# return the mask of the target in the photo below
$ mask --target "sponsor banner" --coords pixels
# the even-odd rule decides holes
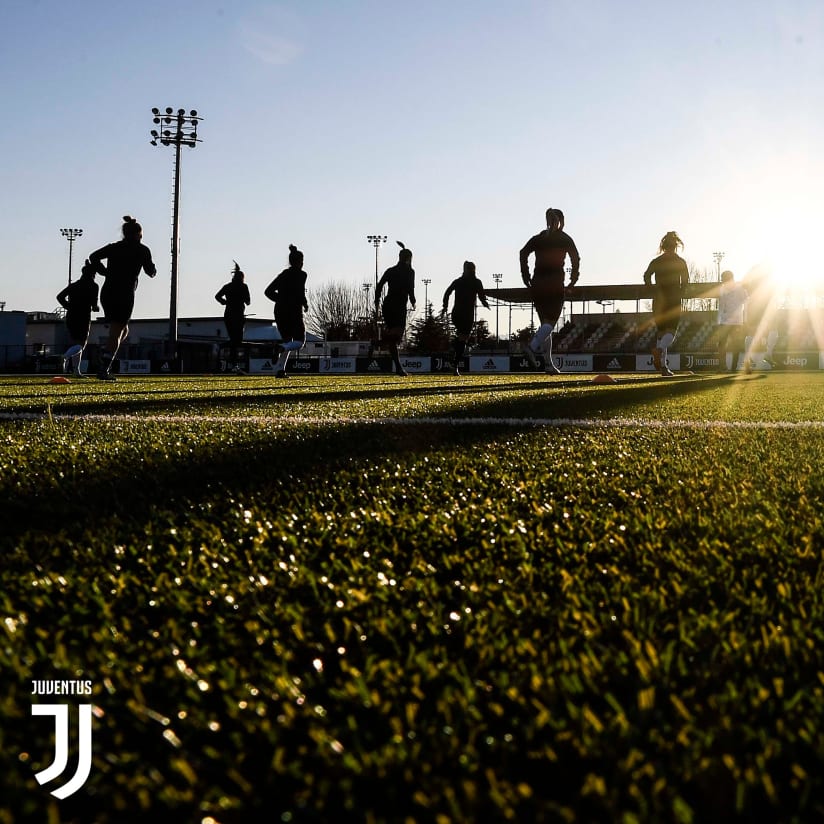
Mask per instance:
[[[635,355],[608,355],[593,354],[593,371],[601,373],[606,372],[635,371]]]
[[[159,359],[150,361],[150,368],[152,373],[169,374],[179,374],[180,370],[179,366],[175,359],[172,358],[168,359]]]
[[[290,374],[306,374],[318,371],[318,363],[316,359],[305,358],[290,358],[286,365],[286,372]],[[249,358],[248,374],[267,374],[274,375],[277,358]]]
[[[446,356],[433,356],[431,359],[431,371],[436,373],[441,372],[453,372],[456,364],[454,359]],[[466,371],[468,367],[466,357],[462,357],[457,364],[462,371]]]
[[[469,372],[500,372],[505,373],[509,371],[510,365],[510,358],[507,356],[469,356]]]
[[[804,370],[819,369],[820,365],[821,353],[815,352],[801,352],[797,353],[782,353],[774,356],[774,361],[776,364],[776,369],[783,370]]]
[[[356,371],[356,357],[340,357],[336,358],[330,357],[321,357],[319,360],[319,373],[352,373]]]
[[[148,359],[120,359],[118,365],[120,374],[147,374],[151,373],[151,361]]]
[[[639,354],[635,356],[635,371],[646,372],[656,371],[651,354]],[[679,353],[669,353],[667,359],[667,366],[673,371],[678,371],[682,369],[681,361],[682,355]]]
[[[717,354],[713,353],[699,353],[695,354],[685,353],[681,353],[681,365],[684,370],[691,371],[718,371],[720,362]],[[649,362],[652,360],[650,355]]]
[[[509,357],[509,372],[533,372],[535,371],[528,360],[524,355],[517,355]],[[541,369],[543,369],[543,358],[538,355],[538,359]]]
[[[249,358],[248,374],[274,374],[274,366],[277,360],[273,358]]]
[[[287,362],[285,371],[290,374],[306,374],[318,372],[318,360],[306,357],[301,358],[290,358]]]
[[[422,357],[408,356],[406,357],[401,357],[401,364],[407,372],[412,373],[431,372],[431,357]]]
[[[571,354],[565,353],[560,355],[556,354],[552,358],[555,365],[563,372],[589,372],[593,371],[593,354]]]
[[[386,373],[390,373],[394,371],[391,357],[383,355],[370,357],[360,357],[356,358],[356,371],[359,373],[368,373],[373,374]]]

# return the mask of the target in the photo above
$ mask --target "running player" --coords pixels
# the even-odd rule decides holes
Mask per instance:
[[[533,368],[538,368],[537,355],[543,351],[545,363],[545,373],[560,374],[559,370],[552,360],[552,334],[562,310],[564,301],[564,261],[568,255],[572,266],[569,286],[574,286],[579,277],[580,256],[572,238],[564,232],[564,215],[560,209],[549,208],[546,213],[547,229],[532,237],[520,251],[520,272],[525,285],[532,288],[532,298],[541,324],[532,340],[525,349],[525,354]],[[533,252],[535,256],[534,273],[530,279],[528,259]]]
[[[657,334],[657,342],[652,352],[654,366],[664,376],[674,375],[667,365],[667,351],[675,338],[681,314],[681,302],[683,291],[689,281],[688,264],[676,253],[679,247],[683,248],[683,243],[675,231],[669,231],[661,240],[659,246],[660,255],[651,261],[644,274],[644,281],[647,286],[652,285],[652,277],[655,276],[656,291],[653,300],[653,316]]]
[[[746,360],[750,369],[754,367],[753,359],[754,349],[763,339],[765,346],[763,361],[773,370],[776,366],[774,353],[779,337],[777,318],[777,304],[774,281],[770,272],[762,266],[757,266],[745,275],[744,283],[749,295],[746,316],[746,323],[748,335],[746,339]]]
[[[744,313],[747,300],[747,292],[744,286],[735,282],[733,273],[728,270],[721,273],[721,283],[718,304],[719,348],[719,371],[727,371],[726,363],[728,346],[731,340],[732,361],[729,371],[736,372],[739,358],[744,344],[743,336]],[[746,358],[744,364],[745,371],[751,371]]]
[[[224,284],[216,294],[215,299],[225,307],[224,316],[224,321],[229,339],[230,350],[229,354],[231,366],[234,372],[241,373],[241,369],[237,361],[239,348],[242,344],[245,324],[245,307],[250,304],[250,295],[248,287],[245,283],[245,275],[240,269],[238,264],[235,260],[232,280],[228,283]]]
[[[276,325],[281,337],[281,352],[275,366],[275,378],[286,378],[286,365],[292,351],[300,350],[305,344],[306,334],[303,315],[303,311],[308,309],[305,286],[308,275],[303,271],[304,254],[295,246],[289,245],[289,267],[276,276],[264,292],[265,296],[275,303],[274,314]]]
[[[87,344],[90,331],[92,311],[99,311],[98,300],[99,288],[95,280],[95,269],[87,260],[81,271],[80,279],[66,286],[55,298],[66,311],[65,320],[71,343],[63,355],[63,372],[70,371],[77,377],[83,378],[87,376],[81,370],[82,354]]]
[[[111,373],[111,366],[123,341],[128,334],[128,323],[131,318],[139,274],[142,269],[152,279],[156,274],[156,268],[153,262],[150,249],[142,243],[142,227],[133,217],[126,215],[122,228],[123,240],[101,247],[89,256],[89,261],[96,272],[104,276],[105,281],[99,293],[105,319],[110,328],[107,348],[102,352],[97,377],[102,380],[116,380]],[[108,265],[102,264],[105,259]]]
[[[400,362],[398,346],[403,337],[406,325],[407,301],[415,308],[416,302],[414,291],[414,281],[415,273],[412,267],[412,252],[399,241],[397,242],[400,248],[398,263],[385,271],[377,286],[375,298],[376,312],[380,302],[380,298],[383,287],[387,285],[387,293],[381,306],[385,327],[384,336],[389,348],[398,375],[405,377],[407,373]]]
[[[456,337],[453,343],[455,354],[455,375],[460,375],[460,364],[466,350],[467,342],[471,333],[475,320],[476,299],[479,299],[485,308],[490,309],[482,282],[476,276],[476,268],[474,262],[464,261],[462,275],[451,283],[443,297],[443,312],[447,311],[450,296],[454,291],[455,296],[451,318],[456,330]]]

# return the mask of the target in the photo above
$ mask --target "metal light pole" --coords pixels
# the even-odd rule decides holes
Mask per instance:
[[[171,107],[167,107],[162,115],[158,108],[152,108],[153,123],[165,127],[160,130],[155,129],[151,130],[151,145],[156,146],[160,143],[164,146],[175,146],[171,254],[171,273],[168,357],[177,358],[178,338],[177,309],[179,237],[179,207],[181,147],[185,145],[193,149],[199,141],[197,134],[197,125],[203,118],[199,117],[196,110],[191,110],[188,114],[181,108],[175,113]]]
[[[375,294],[377,300],[378,292],[379,270],[379,249],[382,244],[386,242],[388,236],[374,235],[368,235],[367,240],[374,246],[375,252]],[[375,322],[377,325],[377,305],[374,309],[375,318]]]
[[[717,278],[720,283],[721,277],[721,273],[720,269],[721,263],[726,253],[719,251],[713,252],[713,257],[716,263],[717,267]]]
[[[431,311],[429,307],[428,296],[428,287],[431,282],[431,278],[426,278],[421,280],[425,287],[425,310],[424,315],[425,319],[431,317]]]
[[[63,236],[68,240],[69,244],[68,275],[68,284],[72,284],[72,260],[73,244],[75,240],[83,235],[83,228],[63,228],[59,230]]]
[[[499,345],[499,310],[500,300],[496,295],[496,351]],[[501,281],[503,277],[503,273],[495,273],[491,275],[496,285],[496,292],[499,290]]]

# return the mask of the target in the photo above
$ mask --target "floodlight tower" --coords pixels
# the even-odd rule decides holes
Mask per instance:
[[[63,228],[59,230],[63,236],[68,240],[69,244],[68,273],[68,284],[72,284],[72,260],[73,244],[75,240],[83,235],[83,228]]]
[[[377,300],[378,292],[379,268],[379,249],[382,244],[386,242],[388,236],[374,235],[368,235],[367,240],[375,247],[375,295]],[[377,323],[377,305],[375,308],[375,318]]]
[[[499,344],[499,308],[500,300],[496,295],[496,351]],[[496,292],[499,290],[501,281],[503,277],[503,273],[495,273],[491,275],[496,285]]]
[[[425,287],[425,310],[424,315],[425,319],[431,316],[431,312],[429,308],[428,295],[428,287],[431,282],[431,278],[423,278],[422,281]]]
[[[197,126],[202,119],[193,108],[188,114],[181,108],[175,113],[171,107],[167,107],[164,114],[156,107],[152,109],[154,125],[163,125],[161,130],[151,129],[151,145],[155,146],[159,143],[164,146],[175,146],[172,222],[170,306],[168,354],[169,358],[176,358],[178,345],[177,302],[178,282],[180,169],[182,145],[194,148],[200,141],[197,136]]]
[[[722,251],[717,251],[713,253],[713,257],[716,263],[717,267],[717,278],[720,283],[721,277],[721,273],[720,269],[721,263],[726,254]]]

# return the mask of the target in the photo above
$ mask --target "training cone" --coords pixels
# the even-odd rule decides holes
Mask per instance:
[[[614,384],[616,383],[615,379],[611,376],[607,374],[598,374],[592,378],[591,382],[595,384]]]
[[[49,381],[49,383],[56,384],[67,384],[71,382],[67,377],[60,375],[52,377]]]

